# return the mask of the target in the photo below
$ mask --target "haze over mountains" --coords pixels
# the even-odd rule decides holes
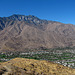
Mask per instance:
[[[21,15],[15,15],[17,14],[7,17],[0,17],[0,50],[18,50],[33,49],[38,49],[43,48],[41,49],[47,48],[47,49],[51,48],[62,47],[71,47],[75,46],[75,26],[71,24],[65,24],[58,22],[52,21],[42,20],[32,15],[27,16]]]

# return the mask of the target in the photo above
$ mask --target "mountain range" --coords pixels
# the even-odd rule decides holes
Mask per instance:
[[[0,17],[0,51],[4,51],[8,50],[12,51],[16,50],[17,52],[17,50],[22,51],[23,49],[23,51],[27,49],[47,49],[51,48],[64,47],[74,47],[75,45],[75,25],[70,24],[66,24],[54,21],[44,20],[42,20],[35,16],[31,15],[26,16],[24,15],[19,15],[15,14],[13,15],[12,15],[8,17]]]

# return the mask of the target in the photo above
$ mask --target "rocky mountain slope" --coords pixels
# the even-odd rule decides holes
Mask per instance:
[[[8,50],[15,51],[13,50],[18,50],[22,51],[20,50],[33,49],[38,49],[42,48],[40,49],[49,48],[64,47],[71,47],[75,46],[75,26],[71,24],[65,24],[58,22],[52,21],[42,20],[32,15],[27,16],[21,15],[11,15],[13,16],[5,17],[0,17],[0,52],[1,50],[4,51]]]
[[[28,59],[22,58],[16,58],[14,59],[13,59],[7,62],[1,63],[0,64],[0,75],[75,75],[75,69],[72,69],[61,65],[50,62],[49,61],[41,60]]]

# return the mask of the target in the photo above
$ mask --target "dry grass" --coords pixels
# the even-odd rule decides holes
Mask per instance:
[[[15,75],[14,73],[17,73],[16,74],[17,75],[18,71],[19,73],[19,75],[75,75],[75,69],[70,69],[72,68],[65,67],[61,65],[50,62],[49,61],[41,60],[28,59],[22,58],[16,58],[14,59],[4,63],[1,63],[1,66],[5,66],[3,67],[7,69],[9,73],[13,73],[13,74],[14,75]]]

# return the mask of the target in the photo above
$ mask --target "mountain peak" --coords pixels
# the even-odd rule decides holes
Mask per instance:
[[[46,23],[47,25],[48,21],[46,20],[42,20],[37,17],[33,15],[27,15],[29,16],[22,15],[14,14],[8,17],[3,17],[6,19],[17,21],[26,21],[27,23],[34,24],[34,25]]]
[[[24,20],[26,21],[29,20],[38,19],[40,19],[32,15],[25,16],[25,15],[13,14],[13,15],[8,17],[9,19],[22,21]]]

